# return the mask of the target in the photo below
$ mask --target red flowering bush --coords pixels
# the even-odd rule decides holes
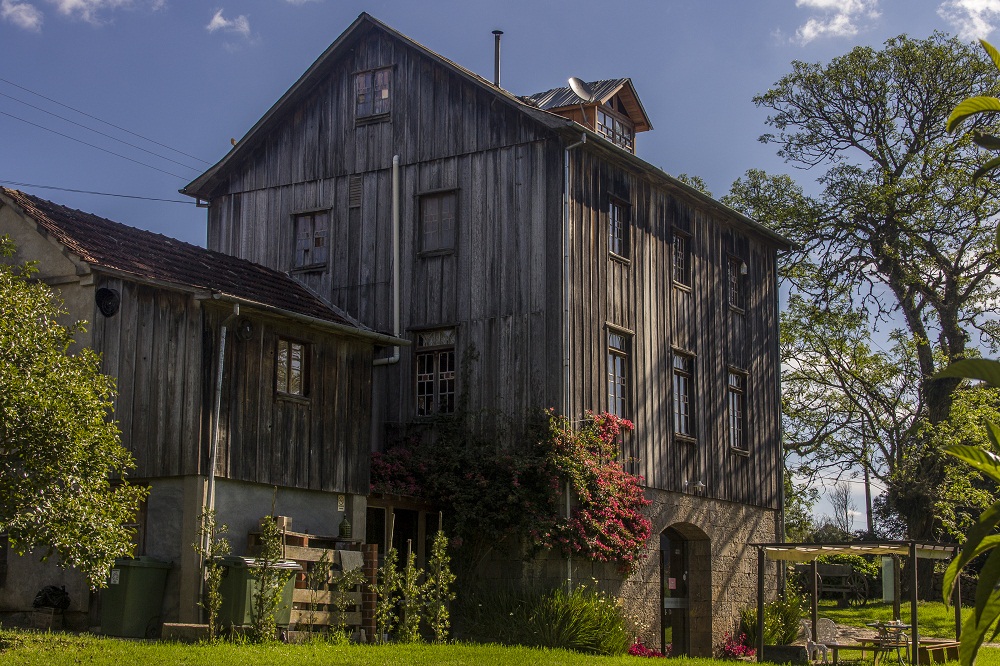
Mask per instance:
[[[587,414],[581,429],[574,431],[567,420],[550,410],[528,420],[521,437],[503,441],[501,437],[483,435],[468,427],[462,415],[436,420],[433,430],[427,427],[381,454],[373,454],[371,468],[371,491],[418,497],[444,507],[450,531],[467,544],[468,556],[474,560],[508,536],[524,537],[534,546],[553,549],[600,562],[617,562],[625,572],[636,567],[652,528],[641,510],[650,503],[643,494],[641,477],[626,473],[619,458],[620,433],[633,429],[632,423],[610,414]],[[568,480],[574,502],[569,519],[564,515],[562,492]]]
[[[723,642],[719,650],[722,658],[735,660],[747,657],[752,657],[756,655],[756,649],[748,645],[747,634],[741,633],[738,638],[734,638],[731,634],[726,634]]]
[[[628,649],[628,654],[634,656],[652,658],[664,658],[670,656],[671,649],[671,645],[668,644],[665,654],[655,649],[647,647],[641,641],[637,641]]]
[[[635,570],[651,532],[651,524],[641,511],[651,503],[644,495],[641,485],[643,478],[624,471],[619,454],[620,434],[634,429],[631,422],[608,413],[597,414],[589,413],[579,431],[573,432],[566,421],[550,412],[554,465],[563,477],[569,480],[575,501],[569,520],[561,519],[541,540],[545,545],[557,548],[564,554],[580,555],[597,562],[616,562],[626,571]]]

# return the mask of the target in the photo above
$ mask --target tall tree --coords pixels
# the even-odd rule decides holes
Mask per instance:
[[[969,139],[954,141],[945,133],[945,121],[956,104],[971,93],[1000,92],[991,65],[969,46],[939,33],[921,41],[902,36],[888,40],[881,50],[860,46],[826,64],[792,63],[792,71],[754,102],[772,112],[767,121],[777,132],[762,136],[760,141],[778,146],[778,154],[796,167],[820,170],[817,196],[808,196],[787,177],[751,172],[735,184],[726,201],[755,218],[772,223],[800,246],[786,266],[786,278],[813,311],[798,323],[805,328],[826,317],[829,304],[836,304],[859,318],[857,343],[878,349],[868,330],[899,326],[900,360],[914,364],[892,379],[908,382],[898,392],[879,385],[878,375],[885,369],[877,354],[862,377],[880,398],[901,401],[907,408],[888,430],[895,439],[886,455],[888,504],[901,516],[911,539],[934,539],[943,527],[939,489],[950,476],[941,451],[940,426],[950,419],[958,378],[935,377],[935,372],[952,361],[975,355],[979,344],[995,347],[1000,339],[996,324],[987,316],[1000,293],[994,276],[1000,260],[991,238],[1000,205],[998,186],[973,187],[968,175],[985,161]],[[877,430],[860,434],[854,452],[884,444]],[[835,386],[830,389],[849,403],[864,395]]]
[[[112,482],[112,474],[120,479],[134,464],[131,454],[120,445],[117,425],[109,419],[114,381],[99,372],[99,357],[89,348],[70,354],[74,334],[82,325],[63,327],[58,320],[66,314],[43,283],[32,281],[33,266],[11,266],[1,261],[14,251],[8,239],[0,236],[0,531],[8,534],[12,548],[19,553],[37,549],[57,556],[62,565],[74,566],[85,574],[93,588],[103,586],[115,558],[129,555],[133,531],[124,525],[133,521],[145,490],[120,481]]]

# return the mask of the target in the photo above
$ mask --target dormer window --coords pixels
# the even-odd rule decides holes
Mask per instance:
[[[631,123],[609,110],[599,108],[597,112],[597,131],[614,144],[634,154],[634,131]]]

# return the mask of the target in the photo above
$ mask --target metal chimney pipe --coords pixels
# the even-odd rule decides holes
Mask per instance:
[[[504,32],[498,29],[491,32],[495,37],[495,57],[494,80],[494,84],[498,89],[500,86],[500,50],[501,36]]]

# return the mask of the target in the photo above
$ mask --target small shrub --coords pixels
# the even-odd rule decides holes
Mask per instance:
[[[422,572],[416,565],[416,554],[409,548],[400,587],[401,599],[400,608],[402,615],[398,631],[398,638],[400,642],[407,643],[419,642],[420,638],[420,629],[421,612],[423,604],[422,593],[422,587],[419,580]]]
[[[223,569],[217,558],[227,555],[231,552],[229,541],[222,535],[227,533],[228,525],[217,525],[215,510],[208,510],[198,516],[199,528],[197,532],[199,539],[192,546],[203,562],[204,590],[204,598],[199,604],[207,613],[209,640],[215,640],[218,634],[219,624],[219,616],[222,604],[221,585]]]
[[[803,613],[803,598],[793,588],[786,590],[785,597],[764,605],[764,643],[768,645],[787,645],[793,643],[798,634],[799,628]],[[757,643],[757,610],[755,606],[741,611],[741,629],[747,637],[747,643],[752,645]]]
[[[450,557],[447,551],[448,540],[443,531],[439,530],[435,535],[432,546],[431,556],[428,562],[427,579],[424,589],[424,595],[426,611],[426,618],[436,643],[442,643],[447,640],[450,624],[448,603],[457,597],[451,587],[456,578],[450,568]]]
[[[720,647],[719,652],[722,658],[735,660],[755,656],[756,652],[755,648],[751,647],[746,633],[740,633],[738,637],[734,638],[731,634],[726,634],[723,642]]]
[[[264,520],[261,524],[259,551],[256,560],[256,565],[252,573],[258,586],[252,596],[252,619],[249,634],[251,641],[258,643],[272,641],[277,638],[277,628],[276,615],[279,609],[284,588],[294,571],[278,567],[282,554],[282,536],[280,528],[274,520]]]
[[[395,611],[396,607],[396,597],[401,585],[401,577],[397,569],[398,551],[394,548],[390,547],[385,554],[382,566],[378,569],[377,582],[373,587],[377,597],[375,614],[376,624],[376,642],[383,642],[388,635],[393,629],[398,619]]]
[[[612,597],[581,585],[569,594],[560,589],[544,592],[511,588],[499,590],[480,590],[469,595],[470,599],[463,603],[463,625],[467,638],[479,641],[531,647],[563,648],[592,654],[619,655],[627,651],[631,643],[625,620],[619,607]]]
[[[336,623],[330,627],[336,633],[345,637],[349,635],[347,628],[347,608],[355,604],[352,593],[357,586],[365,583],[366,579],[363,569],[357,568],[342,573],[333,583],[333,589],[332,604],[336,619]]]

